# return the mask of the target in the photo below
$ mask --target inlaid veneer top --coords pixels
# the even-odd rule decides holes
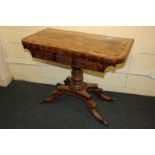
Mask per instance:
[[[72,52],[83,53],[94,56],[99,57],[110,60],[125,60],[133,43],[134,39],[125,38],[121,38],[109,36],[100,35],[78,32],[62,30],[48,28],[41,31],[31,35],[27,37],[22,40],[23,45],[26,44],[30,47],[37,46],[43,49],[44,48],[57,48],[65,52],[65,50],[68,52]],[[50,51],[48,52],[52,52],[52,50]]]

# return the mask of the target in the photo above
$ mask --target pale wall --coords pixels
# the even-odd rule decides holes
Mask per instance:
[[[4,86],[4,87],[8,85],[11,81],[12,80],[12,76],[7,63],[5,60],[5,54],[4,56],[5,52],[4,53],[5,49],[3,39],[3,37],[1,29],[0,30],[0,86]]]
[[[106,74],[88,71],[85,72],[85,80],[90,82],[94,82],[98,83],[100,87],[104,88],[105,90],[132,93],[155,96],[155,79],[151,78],[155,75],[155,42],[154,44],[155,36],[155,27],[102,27],[90,27],[53,27],[55,28],[85,32],[99,34],[116,36],[121,37],[130,37],[135,39],[135,42],[127,61],[126,64],[120,65],[117,66],[117,69],[112,68],[108,68]],[[63,68],[53,65],[45,64],[41,62],[33,60],[29,52],[23,50],[21,43],[21,39],[26,36],[39,30],[43,29],[45,27],[2,27],[6,50],[7,60],[14,79],[45,83],[50,84],[55,84],[59,82],[63,81],[64,78],[70,74],[70,69]]]

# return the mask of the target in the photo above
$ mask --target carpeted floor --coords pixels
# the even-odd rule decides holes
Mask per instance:
[[[48,96],[55,87],[50,85],[33,83],[20,81],[14,81],[6,88],[0,87],[0,128],[3,129],[75,129],[103,129],[101,128],[110,129],[130,129],[151,128],[155,128],[155,97],[147,97],[143,96],[133,95],[119,93],[105,92],[118,100],[111,102],[105,102],[101,101],[94,96],[93,96],[97,104],[97,108],[100,113],[106,118],[111,121],[110,126],[106,127],[97,121],[92,117],[83,101],[74,97],[65,95],[60,98],[55,104],[39,104],[40,100]]]

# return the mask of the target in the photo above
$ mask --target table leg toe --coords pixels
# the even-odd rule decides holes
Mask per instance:
[[[51,103],[57,100],[61,94],[57,91],[54,91],[50,96],[46,98],[41,101],[42,105],[44,103]]]
[[[90,92],[96,93],[94,94],[100,99],[106,101],[114,101],[115,99],[109,96],[105,95],[103,89],[100,88],[96,89],[95,89]]]
[[[104,124],[106,126],[110,125],[109,124],[109,123],[110,122],[105,119],[97,112],[96,108],[96,104],[92,99],[90,100],[89,100],[86,102],[89,110],[94,117],[100,122]]]

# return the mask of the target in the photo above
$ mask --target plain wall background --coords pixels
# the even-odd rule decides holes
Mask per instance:
[[[155,96],[155,79],[151,77],[155,74],[155,42],[154,44],[155,36],[155,27],[144,27],[142,26],[138,27],[134,26],[130,26],[116,27],[117,26],[109,27],[102,26],[98,27],[87,26],[85,27],[51,27],[54,28],[91,33],[107,35],[122,37],[127,37],[135,39],[135,41],[128,58],[126,63],[119,65],[115,68],[111,67],[107,68],[106,73],[101,73],[89,71],[85,71],[85,81],[93,82],[94,83],[98,83],[100,87],[106,90],[113,91],[132,93]],[[9,66],[12,75],[14,79],[21,80],[43,83],[51,84],[55,84],[58,82],[62,82],[70,73],[70,68],[63,68],[55,65],[45,64],[44,62],[33,60],[29,52],[29,51],[23,49],[21,43],[21,39],[26,36],[33,33],[43,29],[46,27],[0,27],[1,31],[1,36],[4,42],[3,52],[4,52],[6,57],[5,59]],[[0,69],[0,73],[3,71]]]
[[[1,29],[0,30],[0,86],[6,86],[11,82],[12,78],[11,71],[10,73],[9,67],[6,61],[5,60],[5,54],[4,50],[5,52],[4,46],[3,37]]]

